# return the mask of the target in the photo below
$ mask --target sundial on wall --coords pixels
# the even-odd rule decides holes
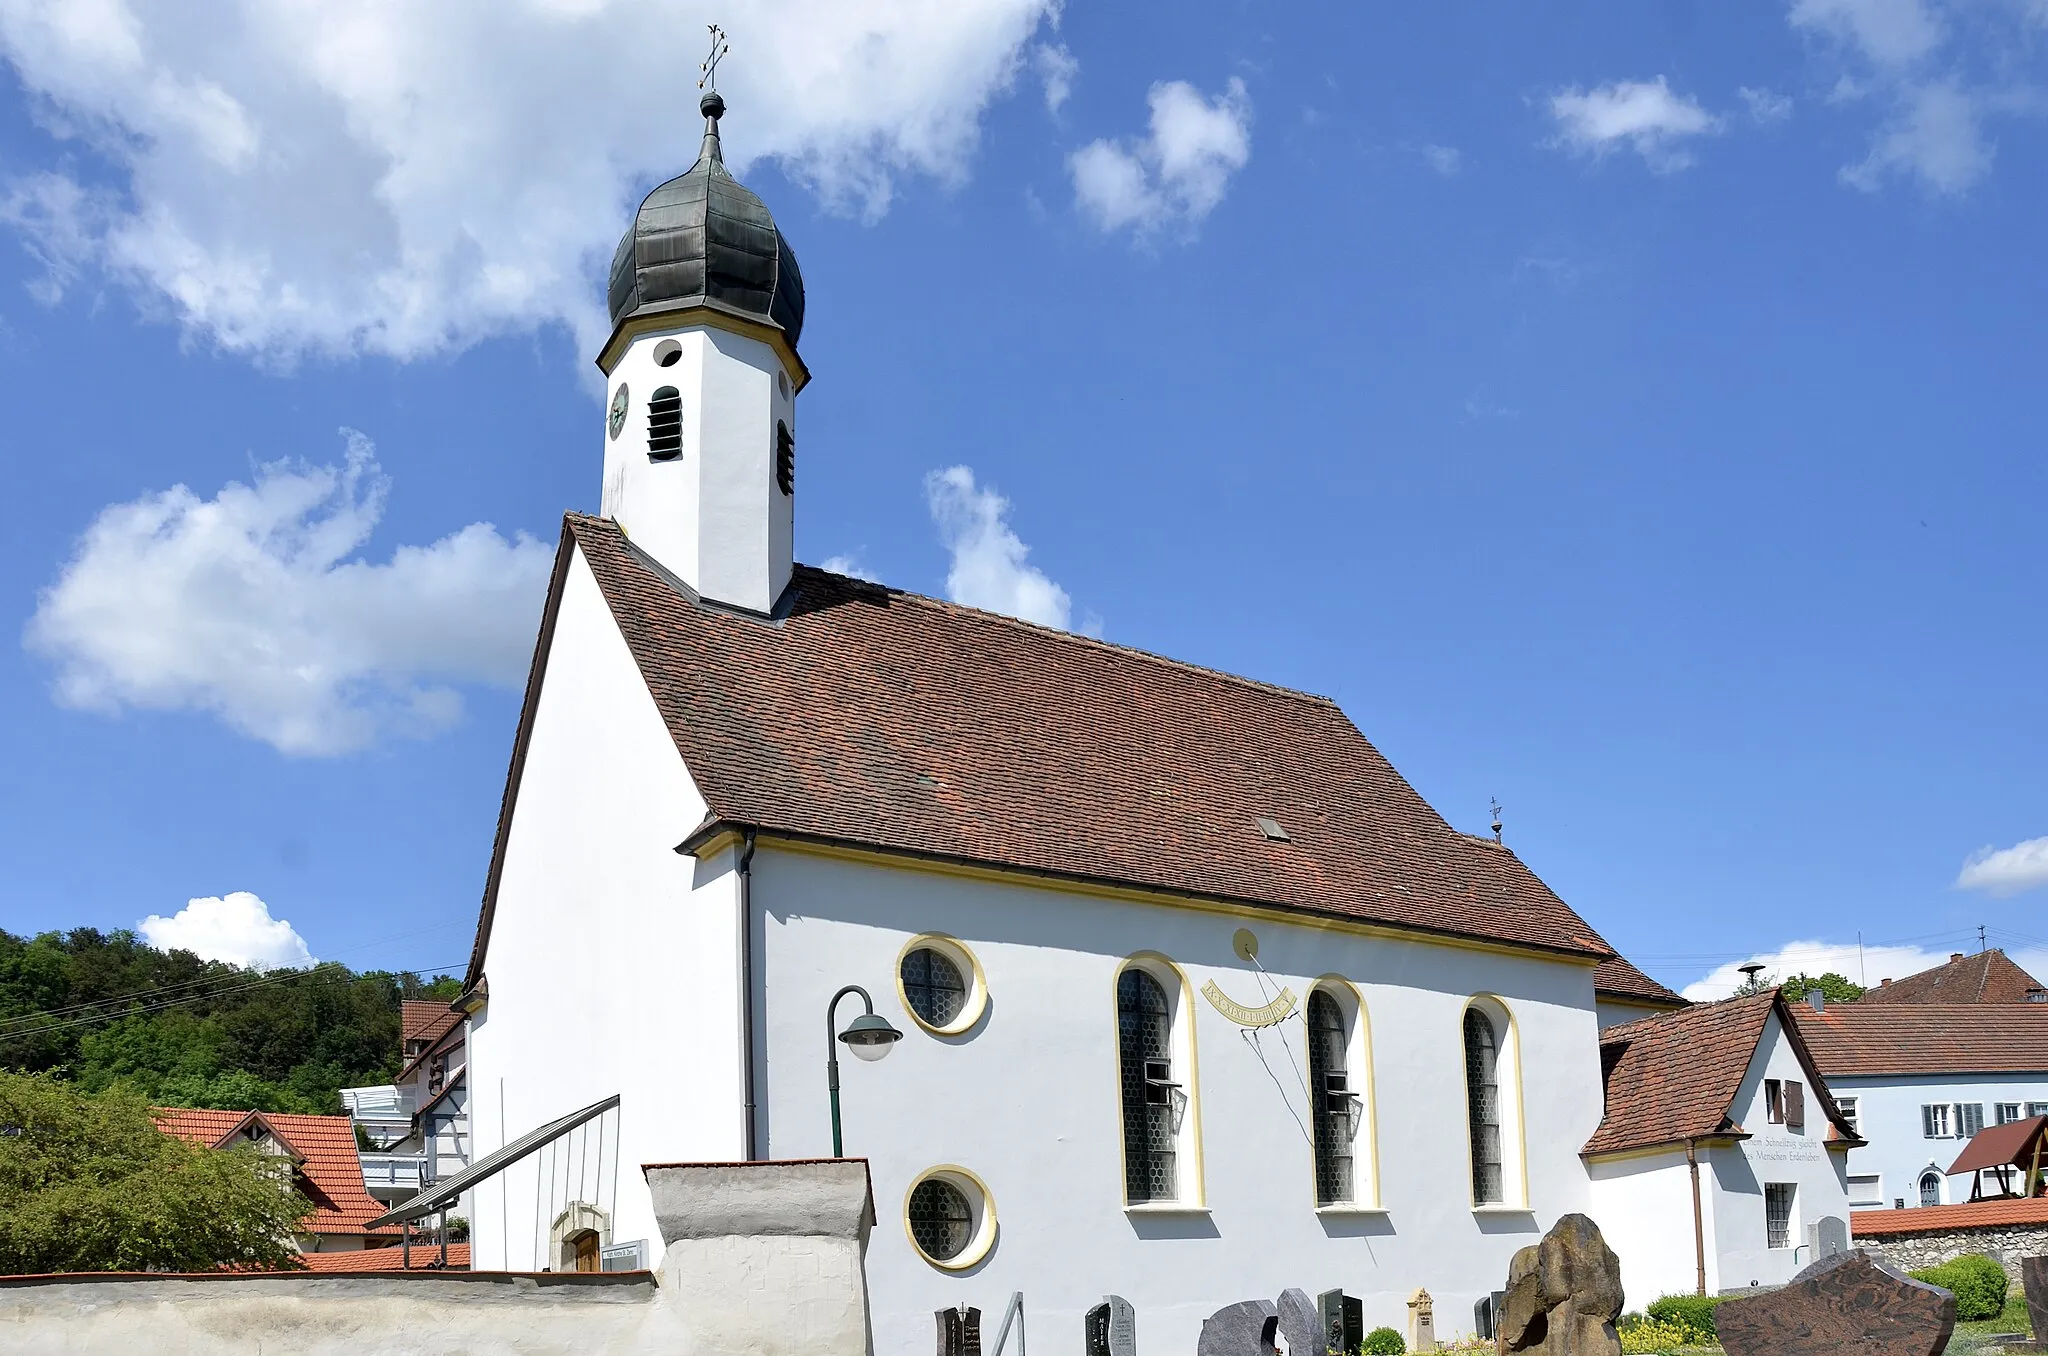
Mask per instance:
[[[1211,979],[1202,988],[1201,993],[1219,1013],[1237,1024],[1250,1028],[1260,1028],[1276,1025],[1292,1013],[1298,1000],[1290,989],[1282,988],[1277,996],[1268,1003],[1254,1007],[1237,1003],[1225,995],[1215,980]],[[1256,937],[1247,929],[1238,929],[1233,938],[1233,949],[1244,961],[1255,962],[1258,950]]]

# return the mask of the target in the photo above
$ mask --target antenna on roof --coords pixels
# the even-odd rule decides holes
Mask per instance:
[[[700,64],[700,78],[696,85],[700,90],[709,89],[711,93],[716,93],[716,70],[723,57],[729,50],[725,32],[716,23],[707,25],[711,41],[711,50],[705,61]]]
[[[1496,798],[1489,797],[1491,817],[1491,831],[1496,844],[1502,843],[1502,807]]]
[[[1977,928],[1979,936],[1979,944],[1980,954],[1986,950],[1986,927],[1980,923]]]

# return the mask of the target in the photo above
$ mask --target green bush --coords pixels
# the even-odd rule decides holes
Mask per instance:
[[[1621,1352],[1626,1356],[1648,1356],[1680,1349],[1711,1344],[1712,1340],[1684,1321],[1655,1319],[1633,1314],[1625,1316],[1617,1326]]]
[[[1956,1296],[1958,1320],[1978,1321],[1997,1317],[2004,1310],[2009,1284],[2008,1277],[2000,1264],[1990,1257],[1979,1254],[1967,1254],[1939,1266],[1911,1272],[1913,1278],[1951,1291]]]
[[[1403,1356],[1406,1350],[1405,1341],[1401,1334],[1391,1327],[1382,1326],[1373,1330],[1365,1336],[1360,1350],[1367,1356]]]
[[[1683,1325],[1699,1335],[1703,1344],[1712,1342],[1717,1336],[1714,1321],[1714,1308],[1723,1301],[1724,1296],[1704,1296],[1693,1294],[1677,1294],[1660,1297],[1647,1305],[1647,1314],[1650,1319],[1665,1325]]]

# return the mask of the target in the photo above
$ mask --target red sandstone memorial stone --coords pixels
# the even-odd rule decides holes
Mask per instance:
[[[2033,1335],[2032,1351],[2048,1351],[2048,1256],[2020,1258],[2021,1276],[2025,1300]]]
[[[1715,1326],[1727,1356],[1831,1356],[1853,1352],[1860,1356],[1942,1356],[1955,1325],[1956,1303],[1951,1292],[1915,1280],[1859,1249],[1824,1259],[1804,1269],[1783,1289],[1725,1302],[1715,1310]]]

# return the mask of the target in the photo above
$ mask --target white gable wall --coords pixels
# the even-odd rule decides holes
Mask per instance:
[[[1601,1115],[1590,966],[1080,893],[791,852],[764,840],[754,866],[765,993],[764,1134],[773,1158],[829,1155],[824,1006],[841,984],[862,983],[905,1039],[879,1064],[841,1058],[846,1153],[870,1158],[879,1222],[868,1254],[878,1350],[910,1350],[930,1342],[934,1309],[965,1302],[982,1308],[989,1342],[1011,1291],[1023,1289],[1037,1340],[1078,1343],[1084,1311],[1112,1291],[1134,1303],[1145,1348],[1191,1350],[1204,1317],[1234,1300],[1340,1287],[1364,1298],[1366,1325],[1404,1326],[1406,1296],[1422,1285],[1436,1298],[1438,1332],[1471,1331],[1473,1301],[1504,1284],[1509,1258],[1563,1213],[1589,1209],[1589,1182],[1576,1154]],[[1139,951],[1159,952],[1182,968],[1195,997],[1197,1069],[1176,1074],[1195,1086],[1206,1212],[1124,1209],[1114,987],[1121,961]],[[1260,1006],[1283,984],[1303,1002],[1317,976],[1345,976],[1361,991],[1371,1034],[1382,1213],[1318,1213],[1308,1144],[1305,1033],[1298,1016],[1263,1034],[1256,1045],[1197,993],[1212,977],[1233,1001]],[[1476,1212],[1471,1206],[1461,1022],[1473,992],[1496,994],[1514,1018],[1526,1136],[1507,1145],[1511,1197],[1526,1154],[1530,1208]],[[970,1169],[990,1186],[1000,1231],[990,1256],[964,1273],[940,1271],[912,1249],[903,1218],[906,1193],[919,1172],[946,1163]],[[905,942],[923,931],[953,934],[982,962],[991,996],[986,1017],[961,1036],[935,1037],[916,1025],[898,995],[897,960]],[[1238,927],[1255,932],[1269,984],[1230,950]],[[1183,1160],[1184,1196],[1195,1194],[1193,1165]],[[841,1026],[861,1009],[851,998],[839,1009]],[[1503,1095],[1513,1098],[1514,1075],[1503,1065]]]
[[[492,999],[470,1034],[469,1107],[478,1157],[560,1115],[620,1092],[619,1208],[607,1241],[650,1240],[658,1257],[659,1237],[638,1169],[641,1163],[742,1158],[737,1030],[736,893],[730,872],[696,882],[697,862],[672,850],[705,809],[579,551],[568,568],[506,848],[486,966]],[[471,1194],[476,1267],[532,1269],[537,1159],[531,1158]]]

